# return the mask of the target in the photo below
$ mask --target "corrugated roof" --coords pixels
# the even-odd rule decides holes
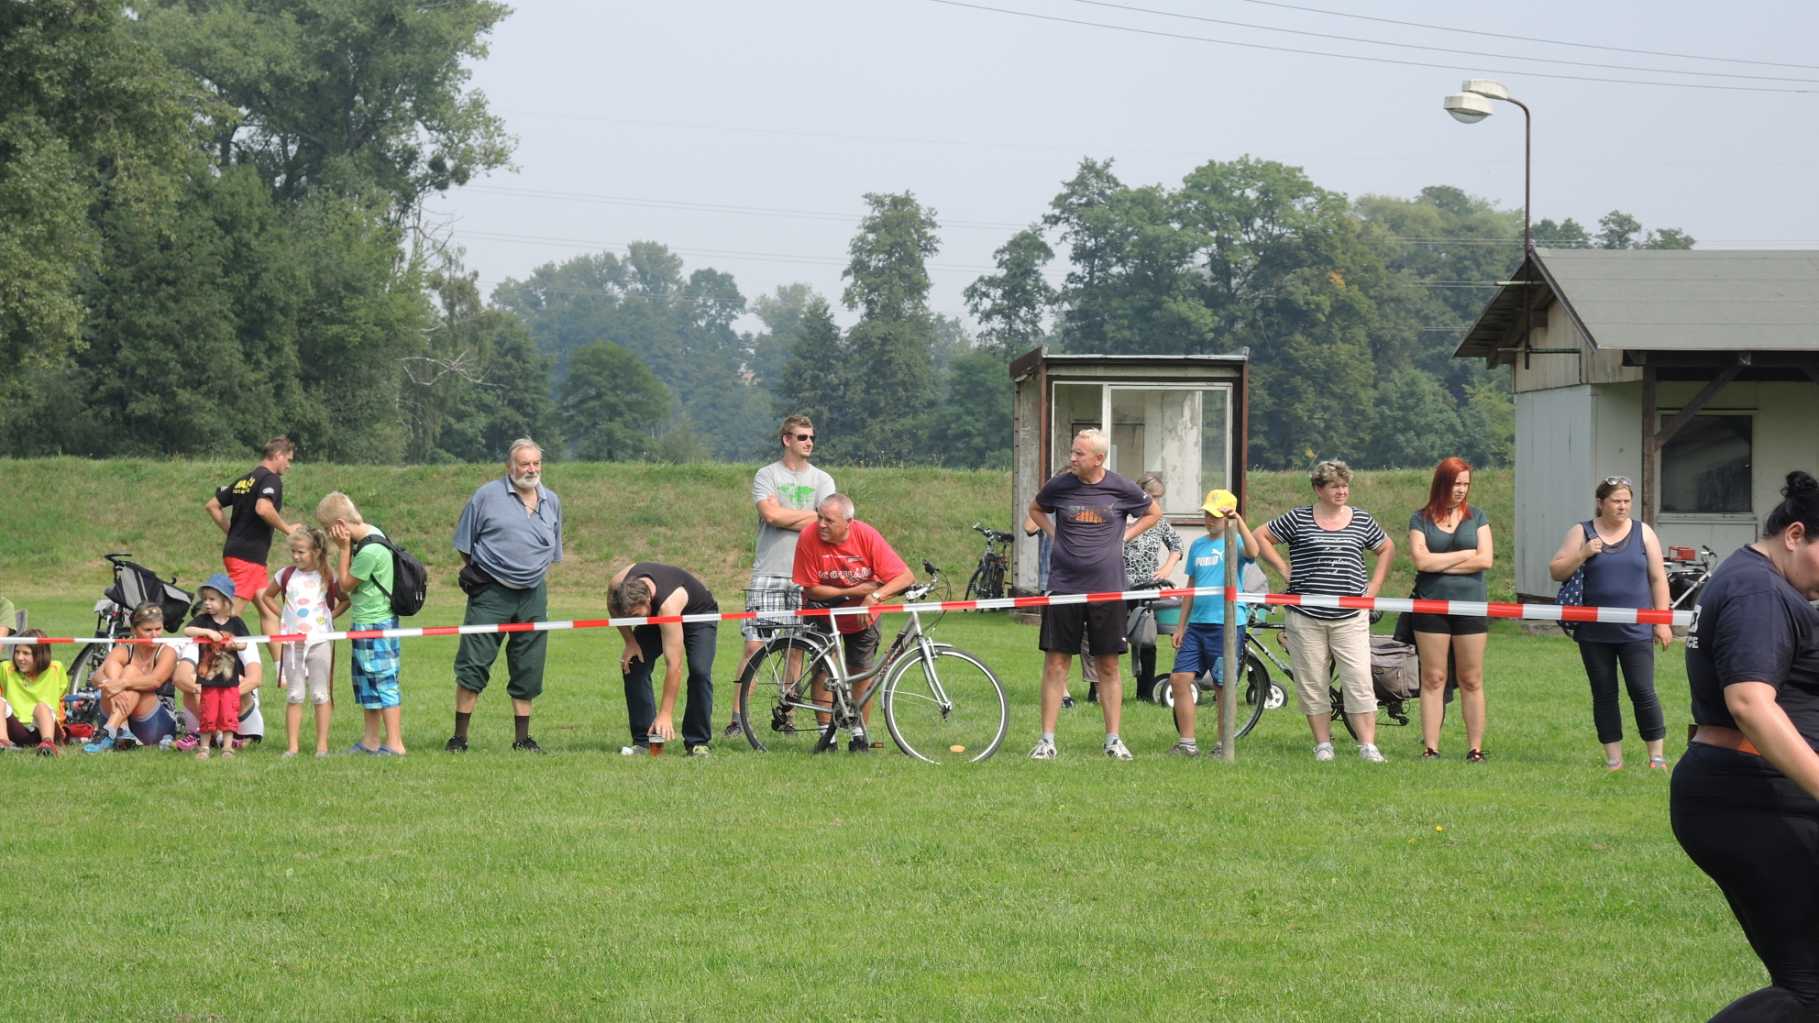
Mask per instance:
[[[1525,278],[1534,269],[1599,349],[1651,351],[1819,351],[1819,251],[1627,250],[1540,249],[1516,276]],[[1518,285],[1501,289],[1456,351],[1457,356],[1488,356],[1497,349],[1519,307],[1518,294],[1532,287]]]

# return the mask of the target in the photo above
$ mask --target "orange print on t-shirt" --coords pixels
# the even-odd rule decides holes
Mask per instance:
[[[1106,520],[1098,508],[1091,506],[1075,506],[1069,509],[1071,522],[1086,524],[1103,524]]]

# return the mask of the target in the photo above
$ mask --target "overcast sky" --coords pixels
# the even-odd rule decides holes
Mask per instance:
[[[1819,4],[1798,0],[1720,4],[1682,0],[1538,0],[1498,6],[1417,0],[1127,0],[976,0],[1023,16],[920,0],[659,1],[523,0],[496,32],[472,79],[517,137],[516,172],[500,172],[433,201],[486,291],[541,264],[650,238],[676,249],[690,269],[707,265],[733,274],[748,301],[780,285],[803,280],[838,304],[841,268],[867,192],[911,191],[938,211],[943,249],[931,262],[934,310],[964,316],[962,288],[991,266],[991,253],[1019,226],[1037,219],[1083,156],[1111,157],[1126,184],[1176,183],[1197,164],[1248,155],[1300,165],[1318,185],[1348,194],[1412,195],[1427,184],[1451,184],[1514,209],[1522,202],[1522,114],[1508,105],[1477,126],[1454,123],[1440,103],[1467,76],[1499,79],[1534,109],[1534,218],[1573,216],[1589,228],[1612,207],[1632,212],[1647,226],[1684,228],[1705,248],[1819,247],[1819,53]],[[1550,44],[1344,17],[1341,13],[1558,41]],[[1697,83],[1702,88],[1667,88],[1555,78],[1549,75]],[[1567,42],[1758,62],[1724,62],[1561,45]],[[1228,45],[1232,43],[1369,56],[1390,64]],[[1131,8],[1295,30],[1295,34],[1139,12]],[[1217,43],[1121,31],[1107,25],[1224,41]],[[1498,54],[1477,57],[1409,45]],[[1700,71],[1706,77],[1634,70]]]

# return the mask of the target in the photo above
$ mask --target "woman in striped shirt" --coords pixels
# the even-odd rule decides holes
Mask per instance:
[[[1309,475],[1317,498],[1312,506],[1297,507],[1269,522],[1255,534],[1265,545],[1288,544],[1290,567],[1287,591],[1291,594],[1376,597],[1393,561],[1394,544],[1368,512],[1348,506],[1352,472],[1343,461],[1320,461]],[[1315,740],[1314,759],[1324,762],[1335,759],[1331,733],[1332,710],[1328,682],[1336,662],[1341,681],[1347,717],[1360,742],[1359,755],[1366,762],[1380,763],[1385,760],[1375,743],[1376,702],[1371,673],[1368,617],[1358,610],[1290,605],[1286,626],[1298,698]],[[1375,553],[1374,571],[1367,577],[1362,558],[1366,549]]]

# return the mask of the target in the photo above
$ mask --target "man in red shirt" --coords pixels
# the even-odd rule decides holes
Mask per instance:
[[[854,502],[837,492],[822,501],[816,511],[816,528],[801,532],[795,550],[792,581],[803,588],[806,600],[834,603],[838,607],[872,607],[905,590],[916,581],[912,572],[876,529],[854,518]],[[880,643],[880,631],[872,615],[850,614],[833,616],[844,651],[844,665],[849,676],[868,670]],[[867,683],[853,692],[853,699],[863,706],[861,727],[848,743],[850,751],[863,752],[870,749],[863,725],[869,719],[870,705],[862,702],[870,687]],[[814,694],[818,703],[824,696],[819,683]]]

